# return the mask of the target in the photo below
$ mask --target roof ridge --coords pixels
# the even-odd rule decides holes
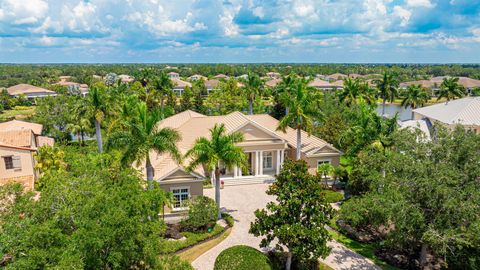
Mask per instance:
[[[477,101],[477,98],[478,98],[480,102],[480,97],[466,97],[464,98],[469,100],[466,101],[468,102],[465,107],[461,110],[460,110],[451,118],[451,122],[454,123],[456,123],[452,120],[459,118],[459,116],[463,114],[467,108],[468,109],[471,106],[473,102]],[[462,99],[458,99],[459,102]]]

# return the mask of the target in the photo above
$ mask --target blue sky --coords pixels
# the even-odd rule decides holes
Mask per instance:
[[[320,62],[361,63],[365,62],[426,63],[480,63],[480,0],[262,0],[88,0],[0,0],[0,62],[30,63],[57,62],[217,62]]]

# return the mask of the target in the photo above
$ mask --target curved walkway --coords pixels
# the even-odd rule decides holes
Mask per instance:
[[[229,237],[216,246],[197,258],[192,264],[195,269],[202,270],[212,270],[216,258],[220,252],[229,247],[237,245],[247,245],[258,249],[261,239],[249,234],[250,223],[254,221],[254,211],[260,208],[264,208],[269,201],[273,200],[273,197],[266,194],[265,192],[268,188],[268,184],[256,184],[253,185],[226,186],[221,192],[221,204],[223,210],[230,213],[234,218],[236,222]],[[380,269],[369,260],[349,250],[341,244],[334,242],[328,243],[332,248],[331,254],[323,261],[327,264],[335,269],[355,269],[359,270],[374,269]],[[204,190],[205,195],[214,198],[214,188]]]

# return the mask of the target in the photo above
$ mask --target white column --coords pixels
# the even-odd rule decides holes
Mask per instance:
[[[260,154],[259,161],[259,175],[263,175],[263,151],[260,151],[259,154]]]
[[[233,169],[233,174],[234,172],[233,178],[237,178],[238,176],[238,168],[236,165]]]
[[[276,157],[277,155],[276,160],[276,174],[278,175],[280,172],[281,155],[281,153],[280,155],[281,151],[282,150],[277,150],[276,153],[277,153]]]
[[[237,177],[242,177],[242,168],[240,167],[238,167],[238,170]]]
[[[283,167],[285,151],[283,148],[280,153],[280,157],[281,161],[280,163],[280,167]]]
[[[259,173],[259,151],[255,151],[255,175],[256,177]]]

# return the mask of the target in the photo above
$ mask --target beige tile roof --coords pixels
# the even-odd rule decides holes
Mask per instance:
[[[256,115],[245,115],[239,112],[235,112],[222,116],[207,116],[191,111],[186,111],[165,119],[159,122],[158,126],[162,128],[169,127],[176,129],[183,136],[177,145],[180,151],[184,154],[193,146],[197,138],[202,137],[209,137],[211,128],[216,124],[225,124],[227,132],[232,132],[249,123],[260,127],[277,137],[286,141],[292,148],[296,148],[296,131],[288,127],[285,133],[276,130],[279,121],[272,117],[266,114]],[[302,152],[308,156],[314,155],[318,151],[327,149],[327,152],[339,153],[341,152],[324,141],[314,136],[310,136],[305,132],[302,131]],[[155,169],[155,178],[157,179],[172,171],[180,166],[167,154],[163,154],[159,155],[154,152],[150,152],[150,158]],[[196,173],[202,174],[200,168]]]
[[[32,130],[28,129],[29,130],[23,129],[25,130],[17,130],[1,131],[0,134],[0,143],[17,147],[35,148],[33,147],[35,147],[34,142],[34,135],[32,132]]]
[[[332,84],[327,81],[322,80],[318,78],[313,79],[308,85],[312,87],[319,88],[332,88],[333,86]]]
[[[38,147],[41,147],[45,145],[53,146],[55,140],[52,138],[44,136],[37,136],[37,141]]]
[[[449,78],[451,76],[436,76],[438,77],[434,77],[429,80],[420,80],[414,81],[404,82],[399,85],[402,87],[407,87],[411,85],[420,85],[425,88],[440,87],[442,83],[445,78]],[[480,80],[478,80],[466,77],[458,77],[459,79],[458,83],[464,87],[467,88],[473,88],[480,87]]]
[[[335,74],[328,75],[327,78],[331,80],[337,80],[345,78],[349,77],[348,76],[344,74],[340,73],[333,73]]]
[[[228,79],[229,77],[227,75],[223,74],[219,74],[215,76],[214,77],[214,78],[223,79]]]
[[[283,79],[276,78],[278,79],[273,79],[269,80],[264,84],[269,87],[274,87],[278,85],[282,80]]]
[[[214,88],[218,87],[218,86],[220,83],[220,81],[216,79],[213,79],[205,81],[205,86],[208,88]]]
[[[35,135],[41,135],[43,127],[41,124],[34,123],[17,120],[13,120],[6,122],[0,123],[0,131],[6,131],[24,129],[28,130],[32,130]]]
[[[177,78],[171,78],[171,80],[175,86],[177,88],[192,87],[192,84],[190,83]]]
[[[55,94],[55,92],[50,90],[35,86],[34,86],[27,84],[17,84],[19,85],[12,86],[6,89],[10,95],[30,94],[37,93],[42,93]]]

